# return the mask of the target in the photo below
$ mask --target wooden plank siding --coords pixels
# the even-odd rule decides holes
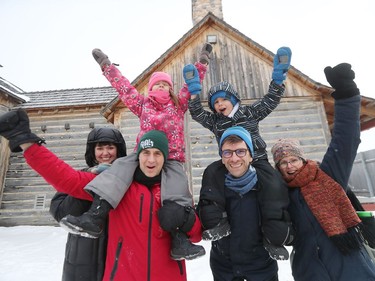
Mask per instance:
[[[28,167],[21,153],[12,153],[5,183],[0,219],[0,225],[47,225],[56,224],[48,212],[50,201],[55,192],[43,179]],[[294,98],[283,98],[281,104],[271,115],[261,122],[261,133],[270,147],[278,138],[287,137],[295,137],[300,139],[303,148],[309,158],[320,160],[327,146],[329,133],[328,126],[322,126],[322,119],[324,119],[324,112],[322,102],[313,98],[306,98],[302,101]],[[46,147],[55,153],[62,159],[76,169],[80,169],[86,166],[84,158],[86,139],[90,130],[89,123],[94,121],[96,126],[112,126],[96,111],[74,110],[73,114],[59,111],[55,114],[46,114],[40,115],[36,112],[29,112],[32,131],[46,140]],[[185,132],[187,148],[187,160],[185,164],[185,168],[188,175],[191,189],[194,195],[194,201],[198,202],[202,174],[207,165],[219,159],[217,142],[213,134],[192,119],[187,112]],[[125,107],[118,112],[121,116],[116,127],[120,129],[127,144],[128,153],[132,152],[135,146],[135,140],[139,130],[139,119]],[[243,100],[243,104],[252,104],[255,100]],[[43,133],[40,126],[46,124],[47,130]],[[70,130],[65,130],[65,123],[70,123]],[[207,106],[207,101],[203,101],[203,105]],[[38,206],[37,200],[43,201]]]

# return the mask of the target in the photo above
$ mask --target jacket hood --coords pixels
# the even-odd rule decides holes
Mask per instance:
[[[208,92],[208,105],[212,112],[216,113],[214,108],[212,105],[212,99],[215,94],[219,92],[225,92],[225,98],[229,100],[233,103],[235,100],[237,104],[238,103],[241,103],[240,97],[239,95],[232,85],[226,81],[222,81],[212,86]]]
[[[92,167],[98,164],[95,158],[95,147],[97,143],[112,143],[116,145],[117,149],[117,157],[123,157],[127,155],[126,150],[126,144],[124,139],[120,131],[116,129],[112,128],[94,128],[89,134],[87,140],[85,158],[86,162],[89,167]]]

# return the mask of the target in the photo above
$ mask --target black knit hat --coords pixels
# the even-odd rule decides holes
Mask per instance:
[[[143,135],[140,140],[138,145],[137,152],[137,158],[138,158],[141,151],[145,149],[151,148],[155,148],[160,150],[163,154],[165,162],[168,158],[169,149],[168,146],[168,140],[165,133],[161,131],[155,130],[151,130]]]

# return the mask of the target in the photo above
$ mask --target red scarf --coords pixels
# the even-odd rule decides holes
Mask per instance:
[[[359,233],[355,230],[353,235],[347,231],[352,228],[360,228],[361,221],[352,205],[343,188],[335,181],[318,167],[317,163],[308,159],[307,162],[296,174],[285,178],[290,188],[300,188],[302,195],[313,214],[325,232],[342,252],[346,253],[352,249],[358,249],[361,241]]]

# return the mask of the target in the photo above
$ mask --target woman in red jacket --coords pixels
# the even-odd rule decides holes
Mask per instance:
[[[186,273],[185,261],[172,260],[170,256],[171,240],[169,233],[161,229],[160,222],[167,223],[172,227],[181,228],[186,230],[192,242],[200,242],[201,234],[201,223],[192,208],[185,208],[177,204],[171,204],[161,207],[160,196],[160,184],[163,173],[163,166],[168,154],[168,142],[164,133],[157,131],[150,131],[143,136],[139,143],[137,154],[139,158],[139,166],[134,175],[133,183],[117,208],[110,212],[108,232],[108,243],[105,274],[103,280],[151,280],[156,281],[169,279],[176,281],[187,280]],[[75,170],[40,144],[44,141],[30,131],[28,118],[26,112],[20,109],[16,111],[11,111],[0,116],[0,135],[8,139],[11,150],[15,152],[24,150],[24,157],[29,165],[57,190],[78,198],[92,200],[91,196],[82,188],[94,178],[94,174]],[[173,213],[173,219],[166,222],[166,218],[170,218]]]

